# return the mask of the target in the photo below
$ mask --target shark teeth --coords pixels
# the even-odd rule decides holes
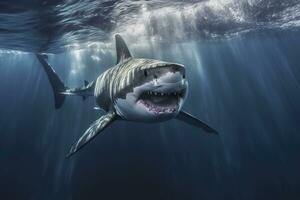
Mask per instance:
[[[171,106],[166,107],[157,106],[142,100],[141,103],[145,105],[148,109],[150,111],[156,114],[167,113],[171,114],[177,112],[178,106],[176,105],[172,105],[174,106],[170,105]]]
[[[141,94],[139,98],[139,102],[143,104],[147,109],[153,113],[157,114],[168,113],[170,114],[174,113],[178,111],[179,105],[181,98],[183,98],[187,90],[183,89],[181,90],[174,91],[170,92],[152,91],[146,91]]]
[[[184,91],[174,92],[165,93],[163,92],[158,92],[148,91],[143,93],[150,96],[182,96],[184,93]]]

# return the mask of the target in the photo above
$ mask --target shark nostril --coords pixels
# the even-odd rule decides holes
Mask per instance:
[[[183,75],[183,79],[187,78],[186,77],[184,73]]]

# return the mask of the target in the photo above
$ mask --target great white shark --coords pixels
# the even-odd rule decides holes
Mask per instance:
[[[126,44],[120,35],[115,35],[116,45],[117,61],[116,65],[110,68],[98,76],[96,80],[90,83],[85,81],[82,87],[71,89],[65,86],[63,82],[55,72],[47,60],[47,56],[43,54],[36,55],[46,72],[54,93],[55,107],[58,110],[62,105],[66,96],[81,96],[84,101],[87,97],[94,96],[98,107],[108,112],[95,121],[91,125],[71,148],[67,156],[68,157],[75,153],[116,120],[122,120],[138,122],[149,122],[149,123],[166,121],[172,119],[176,119],[197,127],[209,133],[217,134],[217,131],[212,128],[205,123],[188,113],[182,110],[183,105],[186,99],[188,91],[188,82],[186,78],[185,66],[180,64],[151,59],[137,58],[133,58]]]

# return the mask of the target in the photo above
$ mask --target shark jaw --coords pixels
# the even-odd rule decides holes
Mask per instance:
[[[184,97],[186,92],[185,89],[183,89],[179,91],[169,92],[159,92],[147,91],[143,92],[139,98],[138,102],[148,109],[148,111],[154,113],[155,115],[166,114],[171,114],[176,113],[179,111],[181,98],[182,99]]]
[[[187,86],[188,84],[185,78],[183,78],[181,72],[170,72],[134,88],[132,92],[127,93],[125,100],[120,98],[115,101],[115,108],[118,115],[125,119],[130,121],[151,122],[158,122],[168,120],[176,117],[180,111],[187,95]]]

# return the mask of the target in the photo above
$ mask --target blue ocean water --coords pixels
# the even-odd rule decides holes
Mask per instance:
[[[300,58],[299,3],[295,1],[238,1],[204,1],[144,2],[124,1],[33,1],[29,4],[19,0],[0,4],[0,92],[0,193],[1,199],[141,199],[192,199],[235,199],[239,200],[266,199],[300,199],[300,194],[300,134]],[[71,87],[81,86],[85,80],[91,81],[116,62],[113,37],[114,32],[122,34],[134,56],[159,59],[181,63],[186,66],[189,83],[189,96],[183,108],[203,120],[219,131],[219,136],[213,136],[195,128],[174,120],[159,124],[148,124],[119,121],[113,124],[75,156],[69,159],[64,158],[72,143],[78,139],[91,123],[105,113],[93,109],[95,102],[93,98],[84,101],[79,97],[68,97],[61,109],[55,111],[51,86],[34,53],[39,52],[49,53],[49,61],[66,84]]]

